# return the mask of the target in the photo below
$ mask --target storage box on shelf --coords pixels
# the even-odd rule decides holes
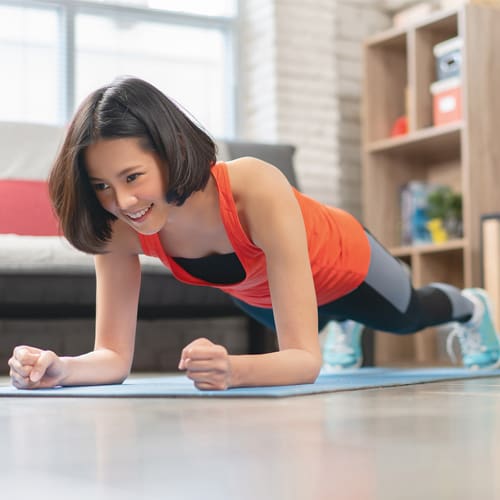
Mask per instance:
[[[455,37],[439,43],[434,46],[433,51],[436,61],[436,79],[439,81],[448,79],[453,77],[457,77],[461,75],[462,57],[462,39],[459,37]]]
[[[462,38],[457,36],[439,43],[434,46],[433,51],[436,61],[436,81],[430,85],[430,90],[433,97],[433,124],[437,126],[461,120],[462,116],[462,102],[461,79],[462,57]]]
[[[496,162],[500,155],[500,142],[497,135],[500,124],[500,101],[497,97],[500,80],[500,54],[497,49],[500,44],[500,10],[477,5],[466,5],[458,9],[437,13],[424,21],[404,29],[392,29],[368,39],[364,47],[363,176],[364,224],[396,255],[410,265],[415,286],[420,286],[433,281],[445,281],[460,287],[480,286],[480,214],[500,210],[500,165]],[[401,211],[400,198],[402,186],[414,181],[445,186],[462,195],[463,237],[449,240],[442,244],[428,244],[416,246],[403,246],[401,240]],[[458,37],[461,41],[460,82],[462,104],[461,119],[435,126],[434,99],[429,87],[443,75],[437,73],[434,46]],[[432,364],[445,362],[435,330],[422,335],[402,337],[376,333],[375,361],[379,364],[407,363]],[[404,114],[409,127],[406,135],[391,137],[392,125]]]
[[[456,122],[461,120],[462,116],[461,89],[460,77],[454,77],[434,82],[430,87],[431,92],[433,96],[433,120],[435,126]]]

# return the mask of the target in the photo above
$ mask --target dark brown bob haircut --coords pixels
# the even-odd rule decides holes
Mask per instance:
[[[180,206],[192,193],[203,189],[208,182],[211,166],[216,162],[216,147],[214,141],[166,96],[151,84],[136,78],[124,77],[91,93],[78,108],[68,128],[61,148],[56,158],[49,177],[49,192],[56,213],[60,221],[62,232],[71,244],[78,249],[87,253],[102,253],[105,245],[112,236],[112,222],[117,219],[101,206],[88,177],[84,154],[87,147],[99,140],[121,138],[138,138],[144,150],[154,152],[160,160],[163,170],[162,174],[168,185],[166,196],[167,202]]]

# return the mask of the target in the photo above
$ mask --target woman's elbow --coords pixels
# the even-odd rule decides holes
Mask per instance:
[[[312,359],[307,371],[306,378],[307,379],[305,383],[315,383],[320,373],[322,366],[322,356],[312,355]]]
[[[112,383],[118,385],[123,384],[128,377],[129,375],[129,373],[128,373],[124,375],[121,375]]]
[[[128,365],[118,374],[117,384],[121,384],[125,382],[125,381],[130,375],[131,371],[131,367],[132,366]]]
[[[116,366],[116,370],[114,374],[113,379],[111,383],[116,385],[123,384],[130,375],[131,371],[131,365],[132,363],[122,359],[122,363],[120,363]]]

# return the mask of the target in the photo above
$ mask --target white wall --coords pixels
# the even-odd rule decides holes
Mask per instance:
[[[361,212],[360,193],[360,103],[362,68],[362,41],[368,36],[390,25],[389,16],[382,11],[383,0],[241,0],[242,17],[240,30],[242,87],[240,131],[242,137],[249,140],[287,142],[297,146],[296,161],[297,171],[302,190],[319,200],[344,208],[359,216]]]

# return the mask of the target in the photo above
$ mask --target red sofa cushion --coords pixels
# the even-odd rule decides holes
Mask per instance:
[[[46,181],[3,179],[0,183],[0,234],[12,234],[38,236],[55,236],[60,234],[58,221],[53,211],[50,200]]]

